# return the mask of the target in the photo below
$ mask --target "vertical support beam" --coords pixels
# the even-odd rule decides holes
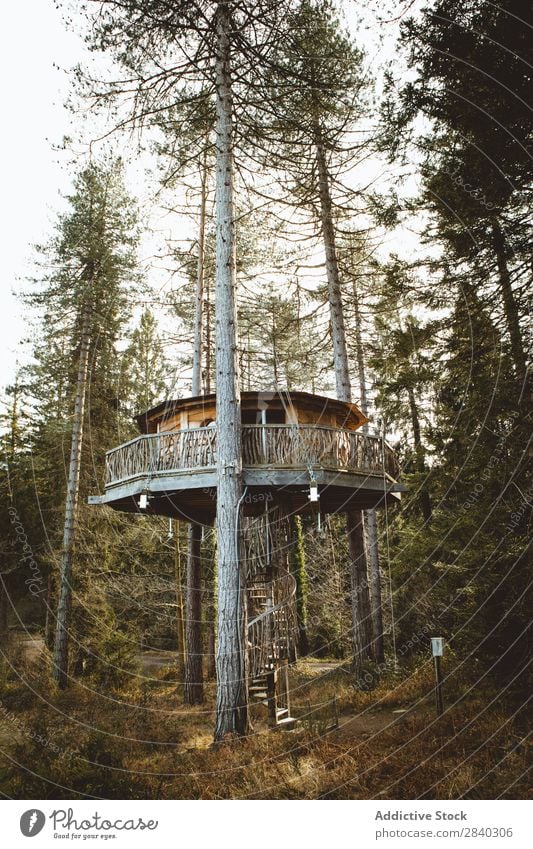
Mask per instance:
[[[443,714],[444,710],[443,704],[442,683],[441,658],[440,656],[434,656],[435,680],[436,682],[435,687],[436,707],[437,715],[440,716]]]
[[[182,588],[181,554],[179,533],[180,525],[178,520],[174,520],[175,552],[175,576],[177,616],[176,619],[177,635],[178,653],[178,666],[181,674],[185,668],[185,640],[184,617],[184,610]]]
[[[283,664],[282,669],[282,673],[284,680],[285,704],[284,706],[287,708],[287,716],[290,716],[290,696],[288,664],[288,660],[286,659]]]
[[[363,515],[361,511],[352,511],[347,513],[347,528],[349,543],[353,633],[354,670],[357,676],[362,672],[364,663],[370,656],[370,640],[368,634],[368,628],[370,620],[370,613],[368,597],[368,582],[364,549]]]
[[[267,697],[268,709],[268,723],[270,727],[275,727],[277,724],[277,710],[276,687],[277,670],[272,670],[266,674]]]
[[[267,438],[266,423],[267,425],[266,416],[266,411],[264,408],[261,412],[261,441],[263,456],[262,462],[266,464],[268,463],[267,450]]]
[[[299,641],[298,649],[301,656],[307,656],[309,649],[307,630],[307,579],[305,561],[305,551],[301,517],[299,516],[294,516],[291,523],[293,572],[297,585],[296,598]]]
[[[368,570],[370,586],[370,598],[372,633],[373,638],[372,647],[373,659],[379,664],[384,663],[384,649],[381,581],[381,574],[377,541],[377,518],[375,510],[365,511],[367,531],[368,551]]]
[[[215,661],[216,645],[217,609],[216,603],[217,583],[216,554],[216,546],[213,533],[211,537],[210,558],[210,584],[209,601],[206,612],[207,618],[207,675],[208,679],[212,680],[216,678],[216,665]]]
[[[201,601],[202,593],[201,544],[202,530],[200,525],[189,524],[188,529],[187,584],[186,595],[186,644],[184,678],[184,701],[189,704],[199,704],[203,702],[203,681],[202,611]]]
[[[369,574],[371,618],[373,637],[372,651],[375,662],[380,664],[384,662],[384,646],[381,589],[381,577],[379,555],[376,510],[365,511],[368,558],[367,570]],[[353,282],[353,293],[355,328],[356,353],[359,383],[360,405],[363,413],[368,417],[369,409],[366,385],[366,372],[362,333],[362,322],[356,278]],[[363,433],[368,434],[368,423],[362,427]]]

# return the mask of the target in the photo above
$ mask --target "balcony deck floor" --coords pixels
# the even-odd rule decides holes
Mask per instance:
[[[262,511],[265,503],[283,502],[288,510],[295,513],[312,512],[320,507],[322,513],[344,512],[349,509],[369,509],[397,502],[405,488],[402,484],[383,477],[328,469],[314,469],[313,473],[318,482],[320,498],[318,503],[312,504],[309,500],[309,471],[305,469],[245,468],[243,470],[243,482],[247,489],[243,504],[243,515],[253,515]],[[211,469],[167,473],[154,476],[139,476],[107,488],[104,495],[90,497],[89,502],[93,504],[105,504],[119,511],[160,515],[211,525],[216,512],[216,471]],[[139,507],[139,495],[144,492],[149,492],[149,507],[143,511]]]

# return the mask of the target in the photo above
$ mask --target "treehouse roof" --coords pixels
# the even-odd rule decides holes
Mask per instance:
[[[285,411],[287,422],[302,422],[329,425],[335,418],[337,426],[355,430],[369,421],[356,404],[302,391],[245,391],[240,394],[242,411]],[[141,433],[154,433],[159,425],[173,419],[181,412],[201,411],[205,418],[216,419],[216,394],[211,394],[164,401],[135,417]]]

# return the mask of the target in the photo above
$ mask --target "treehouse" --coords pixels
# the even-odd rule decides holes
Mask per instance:
[[[349,512],[378,507],[398,499],[403,488],[398,482],[398,465],[392,450],[383,439],[362,432],[367,419],[357,405],[307,393],[306,392],[243,392],[241,398],[243,496],[241,502],[241,556],[246,577],[246,605],[248,665],[247,699],[267,705],[270,725],[291,728],[295,721],[290,715],[287,665],[295,659],[299,642],[295,579],[291,571],[290,554],[294,540],[291,518],[292,514]],[[190,522],[193,528],[214,522],[216,514],[217,482],[217,415],[215,394],[164,402],[136,417],[141,435],[107,452],[104,495],[89,498],[92,504],[105,504],[119,511],[168,516]],[[194,566],[199,557],[200,535],[193,531],[197,548],[189,552],[188,582],[193,598],[200,599],[201,579]],[[194,666],[194,654],[191,649],[189,676],[202,680],[202,669]],[[197,611],[189,622],[191,628],[201,629],[201,614]],[[191,637],[191,644],[201,645],[202,639],[200,632]]]
[[[242,392],[241,400],[243,484],[246,488],[242,509],[245,516],[258,516],[268,505],[281,504],[289,514],[317,511],[318,505],[322,514],[373,508],[398,499],[403,488],[398,482],[398,466],[392,448],[379,437],[368,435],[360,429],[368,420],[356,405],[309,393],[293,392]],[[212,524],[216,513],[216,472],[217,454],[216,395],[207,395],[164,402],[136,417],[142,435],[106,452],[105,494],[89,498],[91,504],[105,504],[119,511],[161,515],[202,524]]]

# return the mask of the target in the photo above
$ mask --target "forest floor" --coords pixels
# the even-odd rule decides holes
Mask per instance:
[[[50,678],[50,658],[34,639],[15,652],[0,688],[0,793],[17,798],[270,798],[293,799],[326,798],[521,798],[527,796],[527,717],[512,699],[505,701],[487,686],[481,691],[454,674],[445,683],[446,713],[438,719],[435,715],[432,670],[430,662],[386,674],[368,692],[358,689],[348,666],[336,661],[309,658],[299,661],[290,673],[291,713],[299,719],[293,732],[269,731],[265,708],[259,704],[252,707],[253,734],[212,746],[215,686],[206,682],[204,704],[192,707],[182,703],[175,653],[160,651],[142,652],[121,685],[85,675],[64,692],[57,692]]]

